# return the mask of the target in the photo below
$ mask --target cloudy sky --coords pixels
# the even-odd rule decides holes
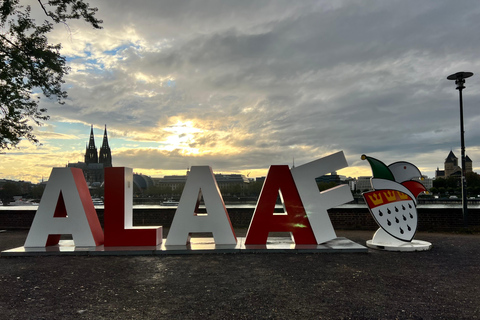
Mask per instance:
[[[114,165],[133,167],[134,171],[158,177],[170,174],[184,174],[188,166],[210,165],[215,172],[248,174],[252,177],[265,175],[271,164],[302,164],[341,150],[345,153],[349,166],[339,173],[350,176],[371,175],[368,164],[360,159],[363,153],[388,163],[404,160],[416,164],[424,174],[432,178],[437,167],[443,168],[443,162],[451,149],[460,158],[459,99],[453,81],[446,80],[447,75],[460,71],[470,71],[477,74],[468,80],[464,92],[465,138],[468,154],[473,161],[474,171],[480,172],[480,3],[476,1],[275,1],[89,0],[91,5],[99,8],[98,17],[104,21],[102,30],[94,30],[87,24],[79,21],[57,27],[50,37],[52,43],[62,43],[71,70],[64,84],[70,95],[63,107],[43,98],[51,119],[36,131],[43,145],[38,147],[23,141],[18,149],[0,155],[0,178],[38,181],[49,176],[52,167],[82,161],[91,126],[95,128],[97,148],[101,146],[103,129],[107,124]],[[44,19],[33,0],[33,13]]]

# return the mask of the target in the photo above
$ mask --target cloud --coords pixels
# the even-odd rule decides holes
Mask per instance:
[[[449,74],[462,70],[475,72],[480,66],[479,52],[480,4],[471,0],[460,5],[447,1],[369,1],[360,3],[349,1],[140,1],[109,0],[89,2],[99,8],[98,16],[104,20],[104,30],[93,30],[81,21],[71,22],[70,32],[58,27],[52,34],[52,41],[61,43],[73,71],[65,78],[70,96],[63,107],[46,100],[41,103],[48,108],[53,123],[61,121],[94,125],[99,128],[108,123],[111,140],[125,143],[114,149],[114,163],[150,170],[180,170],[198,163],[212,165],[215,171],[265,170],[271,164],[290,164],[294,156],[300,164],[343,149],[354,172],[364,172],[364,165],[359,159],[362,152],[389,162],[403,160],[415,163],[431,176],[451,149],[458,149],[458,95],[452,82],[445,80]],[[479,80],[475,77],[468,79],[464,97],[467,150],[475,165],[479,147],[480,132],[476,125],[480,116],[474,107],[480,102]],[[192,132],[170,131],[178,122],[191,125]],[[63,129],[56,137],[68,137],[79,134]],[[53,142],[45,132],[43,139]],[[79,153],[84,145],[79,142]]]

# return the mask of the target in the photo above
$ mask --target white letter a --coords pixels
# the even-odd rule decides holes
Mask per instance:
[[[89,247],[103,245],[104,237],[103,232],[96,213],[82,170],[77,168],[53,168],[38,209],[36,213],[30,230],[25,243],[23,247],[43,247],[58,244],[61,234],[71,234],[73,238],[75,246]]]
[[[202,233],[211,232],[215,240],[215,244],[236,244],[236,238],[227,212],[212,170],[210,166],[193,166],[190,172],[177,209],[168,234],[165,245],[185,245],[189,242],[189,233]],[[197,214],[200,195],[202,193],[207,210],[207,214]]]

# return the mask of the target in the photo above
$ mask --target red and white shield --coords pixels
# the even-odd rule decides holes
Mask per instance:
[[[418,218],[414,200],[408,195],[400,191],[391,189],[382,189],[364,193],[363,196],[372,214],[378,225],[390,235],[400,240],[410,242],[413,238],[416,231]]]

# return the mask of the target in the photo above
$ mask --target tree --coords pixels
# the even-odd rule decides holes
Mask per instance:
[[[11,202],[11,201],[14,196],[16,196],[20,195],[22,191],[21,190],[20,186],[18,183],[12,182],[8,182],[4,183],[0,189],[0,199],[5,207],[6,206]]]
[[[446,179],[442,178],[435,178],[437,179],[433,180],[433,187],[439,188],[442,187],[446,187]]]
[[[480,187],[480,175],[474,172],[469,172],[467,173],[466,174],[467,186],[476,187]]]
[[[96,9],[81,0],[48,0],[43,2],[38,0],[39,7],[50,21],[45,20],[42,24],[38,24],[30,17],[31,7],[19,5],[19,0],[1,0],[0,5],[0,120],[0,149],[9,149],[16,146],[23,137],[34,143],[40,143],[33,133],[32,124],[40,125],[49,118],[45,108],[39,108],[39,92],[49,98],[56,97],[58,103],[63,104],[67,94],[62,88],[63,78],[69,71],[65,57],[60,55],[61,44],[52,45],[48,42],[47,35],[53,28],[54,24],[65,23],[72,19],[83,19],[94,28],[100,29],[102,21],[95,18]]]
[[[45,185],[41,184],[33,186],[30,192],[30,196],[34,199],[36,200],[40,200],[42,198],[45,187]]]
[[[246,188],[247,194],[250,196],[258,197],[260,194],[263,187],[264,181],[253,181],[249,183]]]

